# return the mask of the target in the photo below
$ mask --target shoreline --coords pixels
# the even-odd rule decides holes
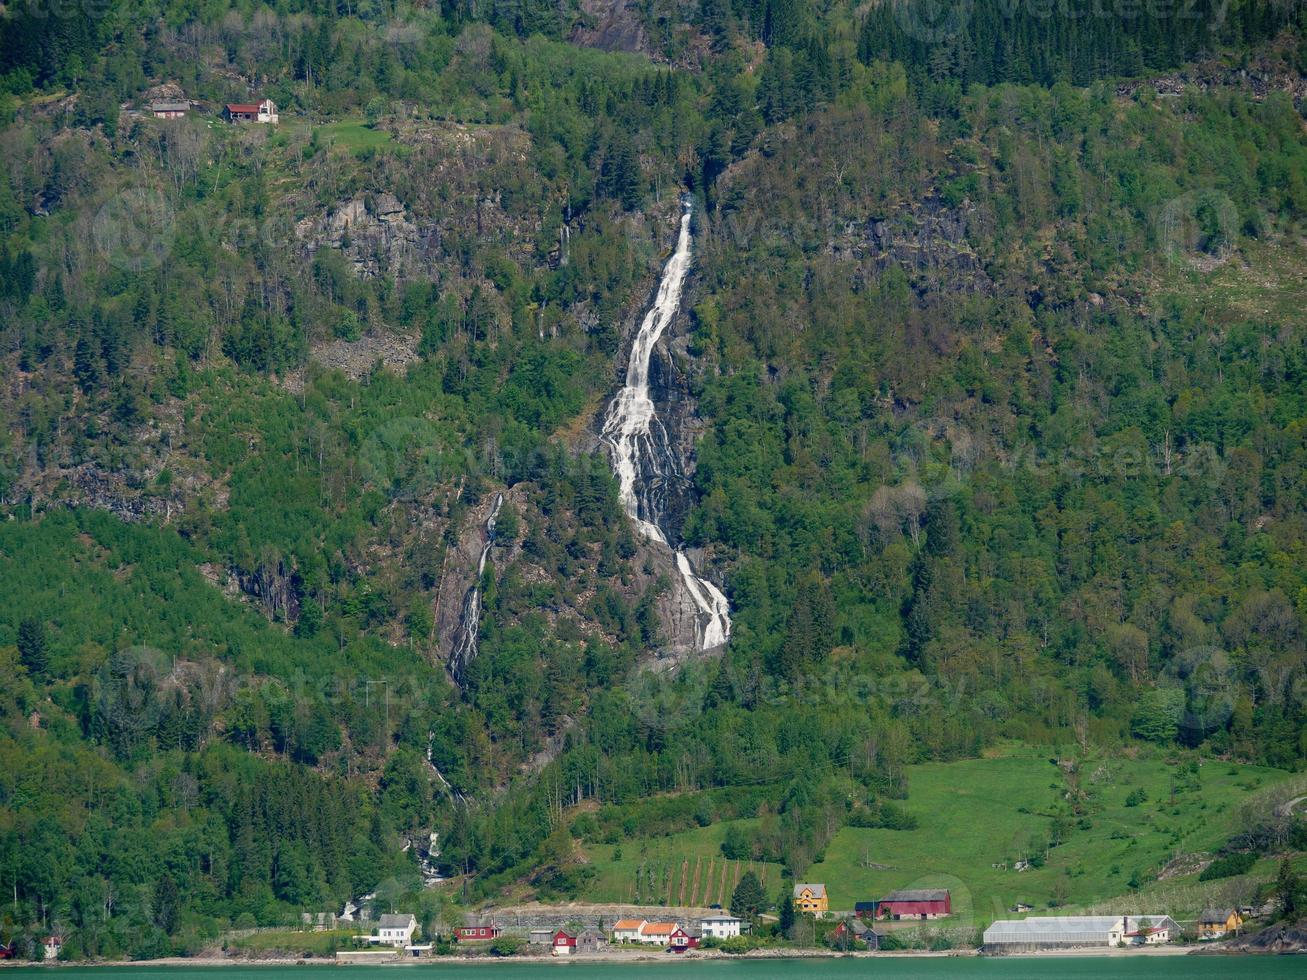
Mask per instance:
[[[229,967],[375,966],[389,968],[449,965],[568,964],[702,963],[716,961],[743,961],[763,959],[935,959],[959,958],[1014,959],[1101,958],[1144,958],[1186,956],[1201,952],[1197,947],[1168,945],[1148,948],[1094,947],[1048,950],[986,956],[978,949],[931,950],[851,951],[789,949],[759,950],[736,954],[708,950],[682,954],[648,951],[618,951],[562,957],[549,955],[409,957],[399,956],[375,962],[338,960],[333,957],[249,957],[227,956],[167,957],[148,960],[108,960],[67,962],[5,962],[0,969],[31,966],[58,969],[67,967],[134,968],[190,967],[215,969]]]

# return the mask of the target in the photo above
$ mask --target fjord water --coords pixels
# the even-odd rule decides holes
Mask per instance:
[[[396,970],[435,978],[529,980],[594,980],[620,975],[636,980],[844,980],[869,980],[880,977],[919,980],[1074,980],[1218,980],[1247,977],[1257,980],[1285,980],[1307,976],[1307,956],[1286,955],[1278,956],[1132,956],[997,958],[935,958],[761,959],[655,963],[587,963],[583,962],[525,963],[432,961],[390,966],[337,966],[322,975],[338,980],[377,980]],[[139,967],[129,965],[108,968],[60,967],[55,975],[62,980],[90,980],[94,978],[137,977],[153,980],[277,980],[289,973],[316,976],[319,968],[288,966]],[[19,967],[15,971],[31,978],[45,967]]]
[[[613,466],[619,481],[619,495],[624,508],[644,537],[673,548],[678,571],[699,612],[695,639],[702,650],[714,648],[728,641],[731,626],[728,601],[713,583],[695,573],[688,559],[661,526],[661,488],[678,475],[679,463],[663,422],[658,418],[649,390],[649,370],[654,347],[678,311],[684,284],[691,262],[691,205],[689,197],[684,200],[676,248],[665,266],[656,296],[633,341],[624,384],[610,403],[601,434],[611,448]]]

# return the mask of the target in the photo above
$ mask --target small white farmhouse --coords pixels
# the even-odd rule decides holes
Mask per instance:
[[[383,914],[380,919],[378,925],[378,932],[375,938],[377,943],[401,948],[410,945],[417,926],[416,918],[411,914]]]

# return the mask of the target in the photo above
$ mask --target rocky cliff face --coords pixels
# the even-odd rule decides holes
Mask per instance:
[[[935,197],[871,217],[863,223],[849,223],[831,245],[831,252],[839,258],[855,261],[868,274],[877,275],[892,267],[903,269],[918,294],[933,292],[966,292],[993,293],[994,285],[969,240],[970,226],[976,218],[976,209],[967,202],[951,208]]]
[[[343,252],[358,275],[368,278],[383,274],[399,276],[410,272],[429,244],[411,219],[407,208],[390,192],[347,200],[321,218],[301,221],[295,229],[308,254],[326,246]]]
[[[628,0],[582,0],[581,5],[582,18],[572,33],[571,42],[608,51],[648,52],[647,37],[638,5]]]

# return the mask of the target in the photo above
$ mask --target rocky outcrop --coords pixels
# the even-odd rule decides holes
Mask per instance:
[[[647,38],[639,7],[630,0],[581,0],[581,18],[571,35],[572,43],[608,51],[640,52],[648,53]]]
[[[390,192],[347,200],[322,218],[301,220],[296,227],[297,235],[309,253],[325,246],[342,251],[359,276],[369,278],[384,274],[398,276],[411,272],[429,244],[409,216],[408,209]]]
[[[1307,952],[1307,920],[1301,920],[1295,924],[1287,922],[1277,923],[1251,935],[1240,937],[1223,943],[1218,947],[1212,947],[1213,951],[1260,953],[1300,953]]]
[[[966,292],[993,293],[994,285],[968,240],[969,226],[975,215],[975,209],[968,201],[952,208],[935,198],[898,208],[883,215],[872,216],[864,224],[849,223],[830,248],[838,258],[855,260],[869,275],[878,275],[894,265],[903,270],[918,293],[939,292]]]

